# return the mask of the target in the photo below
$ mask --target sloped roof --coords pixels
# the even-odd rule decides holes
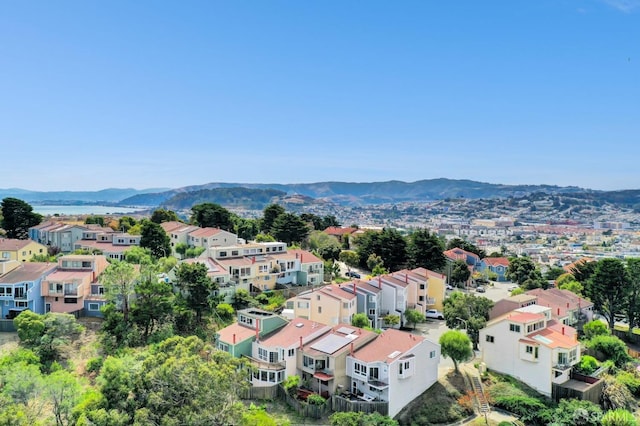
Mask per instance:
[[[426,338],[409,333],[393,329],[387,329],[374,340],[363,347],[354,352],[353,357],[367,363],[378,361],[389,363],[400,358],[403,354],[422,343]]]

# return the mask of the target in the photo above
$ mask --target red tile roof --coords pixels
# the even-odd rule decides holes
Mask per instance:
[[[311,320],[300,318],[295,318],[284,327],[267,337],[261,340],[261,345],[274,348],[287,348],[299,344],[300,338],[303,338],[303,343],[307,343],[307,338],[311,335],[318,332],[326,333],[330,331],[331,327]]]
[[[197,229],[189,233],[189,236],[194,237],[210,237],[215,235],[221,232],[221,229],[217,228],[208,227],[204,228]]]
[[[256,335],[256,330],[234,323],[218,331],[218,340],[225,343],[229,344],[233,344],[235,335],[235,344],[248,339]]]
[[[580,345],[576,337],[558,332],[549,328],[546,328],[530,334],[526,336],[546,346],[552,348],[561,348],[570,349]],[[542,338],[535,338],[539,336]]]
[[[491,258],[493,257],[488,257],[483,259],[483,260],[487,265],[492,266],[501,266],[508,267],[510,263],[508,258],[504,257],[499,257]]]
[[[337,236],[341,236],[346,234],[350,234],[354,233],[357,229],[358,228],[348,227],[338,227],[332,226],[327,228],[323,231],[327,234]]]
[[[373,341],[362,348],[354,352],[353,357],[367,363],[379,361],[390,363],[399,358],[406,352],[422,343],[426,338],[409,333],[393,329],[387,329]],[[392,357],[389,355],[396,354]]]
[[[0,238],[0,250],[5,251],[17,251],[25,247],[29,244],[35,242],[32,240],[26,240],[14,239]]]

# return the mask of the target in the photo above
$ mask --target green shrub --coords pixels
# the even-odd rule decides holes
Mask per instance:
[[[602,426],[637,426],[637,422],[635,418],[632,413],[626,410],[622,409],[615,409],[609,411],[605,413],[601,420]]]
[[[612,360],[615,364],[615,366],[619,368],[631,360],[631,358],[628,354],[626,345],[622,340],[615,336],[605,335],[597,335],[587,342],[587,347],[603,355],[604,359],[602,360]]]
[[[581,359],[580,363],[577,367],[578,372],[586,375],[590,375],[599,368],[599,364],[597,360],[593,357],[588,355],[584,355]]]
[[[494,404],[499,407],[518,415],[521,421],[527,424],[547,424],[546,420],[548,420],[552,416],[547,406],[535,398],[523,396],[513,396],[511,397],[502,397],[494,399]]]
[[[307,399],[305,400],[311,405],[324,405],[326,401],[321,395],[313,393],[313,394],[308,395]]]
[[[635,373],[626,371],[621,371],[615,376],[615,380],[624,385],[628,388],[630,392],[636,396],[640,396],[640,379]]]
[[[607,325],[603,322],[598,320],[593,320],[583,325],[583,331],[586,339],[591,339],[596,336],[603,335],[611,335]]]
[[[103,364],[104,360],[104,358],[100,357],[95,357],[88,360],[86,366],[86,371],[90,373],[95,372],[99,372]]]

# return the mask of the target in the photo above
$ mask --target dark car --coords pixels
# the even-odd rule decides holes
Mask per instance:
[[[361,275],[359,273],[352,271],[348,271],[346,274],[347,277],[356,278],[361,278]]]

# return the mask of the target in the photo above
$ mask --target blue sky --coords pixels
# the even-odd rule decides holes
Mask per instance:
[[[231,182],[292,183],[334,180],[360,182],[440,178],[471,179],[485,182],[572,185],[598,189],[640,189],[640,0],[420,1],[107,1],[0,1],[0,188],[16,187],[35,190],[95,190],[110,187],[177,187],[218,181]]]

